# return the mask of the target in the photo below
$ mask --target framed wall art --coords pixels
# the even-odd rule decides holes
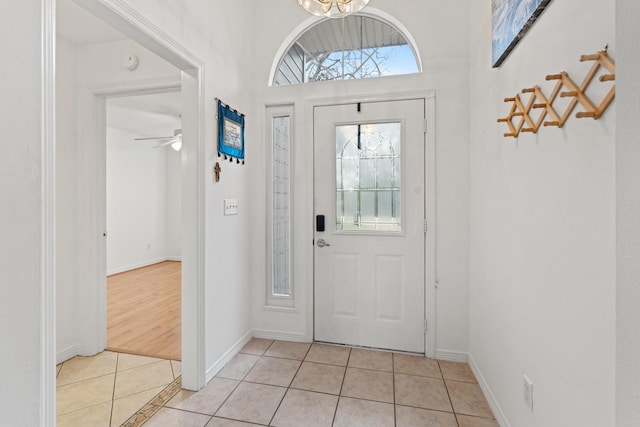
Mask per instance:
[[[492,0],[492,65],[494,69],[500,66],[542,13],[552,0]]]
[[[244,139],[245,129],[245,116],[217,99],[218,109],[218,152],[219,156],[223,155],[231,160],[236,159],[237,163],[244,163],[245,153]]]

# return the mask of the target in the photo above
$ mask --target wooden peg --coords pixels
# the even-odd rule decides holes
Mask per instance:
[[[561,98],[572,97],[576,97],[578,96],[578,92],[576,91],[564,91],[566,92],[561,92],[560,95]]]
[[[556,80],[561,80],[562,78],[562,74],[555,74],[551,75],[547,75],[546,78],[547,81]]]
[[[560,126],[560,122],[558,121],[548,121],[544,122],[544,124],[545,127],[554,126],[558,127]]]
[[[576,117],[579,118],[596,118],[598,113],[595,111],[590,111],[586,112],[580,112],[576,113]]]
[[[580,62],[591,61],[595,61],[600,59],[600,54],[598,53],[599,54],[581,55],[580,60]]]
[[[515,133],[506,133],[505,132],[504,137],[514,137],[514,138],[518,135]]]
[[[510,98],[504,98],[504,102],[506,103],[511,102],[515,102],[516,100],[515,96]]]
[[[531,93],[535,92],[535,88],[525,88],[521,90],[523,91],[521,92],[526,93]]]
[[[532,128],[524,128],[520,131],[522,132],[529,133],[533,133],[536,131]]]
[[[606,74],[601,76],[600,76],[599,80],[602,82],[613,81],[615,80],[615,74]]]
[[[547,107],[547,104],[545,103],[536,103],[538,104],[534,104],[533,107],[534,109],[545,108]]]
[[[524,116],[524,112],[520,112],[522,111],[519,112],[515,112],[511,115],[515,117]]]
[[[496,120],[498,121],[496,122],[501,123],[508,122],[509,119],[507,118],[500,118]]]
[[[214,169],[215,177],[215,181],[218,182],[220,181],[220,177],[221,169],[219,162],[216,162]]]

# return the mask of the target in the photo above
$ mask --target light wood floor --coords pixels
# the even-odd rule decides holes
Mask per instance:
[[[150,266],[110,276],[107,279],[107,349],[111,351],[177,360],[181,360],[181,262],[167,261]]]

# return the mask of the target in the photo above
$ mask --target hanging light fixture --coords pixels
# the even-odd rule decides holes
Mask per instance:
[[[352,13],[356,13],[362,10],[369,2],[369,0],[298,0],[299,4],[310,13],[317,16],[323,16],[331,18],[339,18],[344,17]]]

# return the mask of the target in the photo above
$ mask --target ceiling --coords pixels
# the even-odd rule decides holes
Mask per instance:
[[[110,98],[107,101],[107,126],[124,130],[142,137],[165,136],[172,135],[175,129],[181,128],[181,95],[179,91]],[[87,46],[97,44],[124,40],[128,38],[81,7],[71,0],[57,0],[57,33],[76,46]]]
[[[142,137],[171,136],[175,129],[181,128],[181,113],[182,107],[180,91],[169,92],[111,98],[107,99],[107,126],[124,130]]]

